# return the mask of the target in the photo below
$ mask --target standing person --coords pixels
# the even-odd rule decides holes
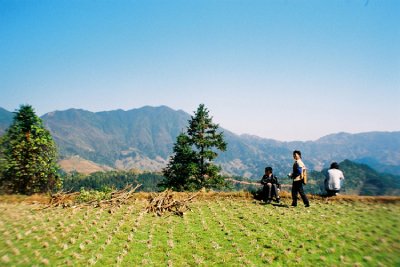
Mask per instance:
[[[325,180],[325,186],[328,196],[333,196],[337,195],[340,191],[341,187],[341,183],[344,178],[343,172],[339,169],[339,164],[335,162],[333,162],[330,167],[330,168],[327,173],[327,176]]]
[[[302,174],[303,176],[303,170],[306,168],[304,164],[301,159],[301,152],[297,150],[296,149],[293,153],[293,157],[295,161],[293,165],[293,171],[288,175],[293,179],[292,190],[292,205],[290,206],[296,207],[297,205],[297,197],[299,193],[301,197],[305,206],[305,207],[309,207],[309,201],[307,197],[304,192],[303,185]]]
[[[265,173],[262,178],[260,182],[263,186],[263,199],[267,201],[265,203],[270,204],[272,200],[272,197],[275,196],[277,201],[275,202],[280,203],[279,191],[278,190],[279,185],[277,177],[273,174],[273,170],[272,167],[266,167],[265,169]]]

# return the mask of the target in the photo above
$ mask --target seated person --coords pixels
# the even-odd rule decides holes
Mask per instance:
[[[343,172],[339,169],[339,165],[335,162],[333,162],[330,167],[330,168],[327,172],[327,176],[325,180],[325,186],[327,193],[328,196],[334,196],[339,194],[341,188],[341,184],[344,178]]]
[[[276,202],[279,203],[280,199],[279,195],[280,185],[276,176],[274,174],[273,176],[273,171],[271,167],[266,167],[265,169],[265,173],[262,178],[260,182],[263,186],[263,200],[268,204],[272,203],[271,202],[273,197],[277,198],[276,199]]]

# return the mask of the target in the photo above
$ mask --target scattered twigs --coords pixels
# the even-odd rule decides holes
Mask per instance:
[[[191,202],[200,192],[187,196],[189,197],[182,199],[178,199],[178,195],[171,190],[167,189],[161,193],[156,194],[152,194],[149,199],[149,202],[145,210],[148,213],[154,213],[161,217],[166,212],[181,216],[183,216],[187,210],[191,210],[187,203]]]
[[[79,199],[81,192],[70,193],[62,191],[52,195],[48,204],[45,208],[54,207],[58,207],[60,206],[64,208],[66,207],[85,206],[101,207],[108,206],[114,207],[119,206],[122,204],[126,204],[130,199],[134,197],[135,192],[141,185],[139,184],[134,187],[134,189],[132,185],[127,185],[124,189],[111,192],[109,197],[105,199],[94,199],[86,201],[79,201]]]
[[[52,195],[48,205],[44,208],[55,207],[71,207],[88,206],[104,208],[109,208],[109,213],[114,213],[114,210],[124,204],[127,204],[131,199],[136,197],[135,192],[140,185],[134,187],[131,185],[127,185],[124,189],[115,191],[108,194],[106,198],[87,198],[87,195],[81,196],[83,192],[67,193],[62,191]],[[148,203],[144,211],[148,213],[154,213],[160,216],[164,215],[165,213],[183,216],[187,210],[191,210],[188,205],[200,192],[189,194],[172,192],[174,191],[168,189],[163,192],[150,194],[148,198]]]
[[[49,207],[59,207],[57,206],[65,207],[69,207],[73,205],[75,201],[76,196],[79,195],[79,192],[70,193],[68,192],[61,191],[54,194],[52,194],[48,205],[46,208]]]
[[[92,201],[85,204],[91,205],[93,205],[96,207],[101,207],[107,205],[115,206],[117,205],[126,204],[128,200],[132,199],[136,190],[138,188],[142,185],[138,184],[135,188],[132,189],[132,185],[127,185],[124,189],[116,191],[111,192],[111,196],[110,199],[108,199],[97,201]]]

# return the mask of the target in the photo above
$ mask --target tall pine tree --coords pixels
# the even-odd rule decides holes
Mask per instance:
[[[0,154],[2,157],[2,177],[1,184],[2,188],[9,192],[23,194],[30,194],[50,191],[60,186],[61,182],[58,177],[57,173],[59,168],[57,164],[57,152],[56,145],[49,131],[44,128],[42,121],[35,113],[31,105],[22,105],[15,114],[13,122],[2,139],[1,146],[2,151]]]
[[[200,104],[193,117],[192,116],[187,129],[187,134],[182,133],[178,136],[177,141],[174,147],[174,155],[171,159],[168,165],[164,170],[164,175],[166,178],[163,185],[179,191],[188,190],[192,191],[204,188],[213,188],[217,189],[225,186],[224,178],[219,173],[221,168],[212,163],[218,155],[217,150],[225,151],[228,144],[224,141],[223,132],[218,132],[219,125],[213,123],[208,111],[204,104]]]

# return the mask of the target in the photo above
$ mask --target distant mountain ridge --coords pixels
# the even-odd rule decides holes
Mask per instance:
[[[4,134],[6,129],[7,129],[12,122],[14,115],[13,113],[6,110],[0,107],[0,136]]]
[[[165,166],[172,152],[172,148],[178,134],[186,129],[190,115],[182,110],[176,111],[166,106],[154,107],[147,106],[126,111],[122,110],[95,112],[78,109],[50,112],[42,116],[44,124],[50,131],[59,148],[60,155],[64,160],[76,156],[103,166],[119,169],[136,169],[152,171],[159,171]],[[283,175],[291,170],[292,159],[292,150],[297,149],[302,151],[306,165],[311,169],[321,170],[329,165],[333,160],[338,162],[348,159],[357,162],[367,164],[378,170],[395,174],[400,174],[400,132],[371,132],[356,134],[341,133],[325,136],[315,141],[306,141],[285,142],[248,135],[237,135],[225,129],[221,129],[228,144],[227,151],[219,155],[217,163],[221,165],[225,173],[247,177],[258,178],[263,174],[263,169],[268,165],[272,166],[278,174]],[[11,122],[13,114],[0,108],[0,133],[3,133]]]
[[[378,172],[366,164],[358,163],[346,159],[345,161],[339,162],[340,168],[343,172],[345,178],[342,184],[340,193],[350,195],[363,195],[368,196],[391,195],[400,195],[400,176],[391,174]],[[321,171],[310,171],[308,177],[308,182],[306,188],[307,192],[315,194],[326,194],[326,191],[324,182],[327,175],[328,168],[325,168]],[[288,178],[284,178],[279,181],[285,184],[290,184],[291,180]]]
[[[379,173],[367,165],[363,164],[359,164],[346,160],[340,163],[340,169],[343,170],[345,178],[342,189],[346,194],[361,195],[368,195],[372,196],[383,195],[400,195],[400,184],[399,177],[394,175]]]
[[[77,155],[95,162],[122,169],[137,168],[144,169],[147,163],[148,170],[162,169],[171,153],[175,138],[183,129],[182,125],[187,123],[188,115],[182,111],[176,111],[164,106],[155,108],[147,107],[126,111],[120,110],[100,112],[95,113],[83,110],[72,109],[64,111],[58,111],[45,114],[42,118],[46,127],[49,129],[60,148],[60,154],[64,157]]]

